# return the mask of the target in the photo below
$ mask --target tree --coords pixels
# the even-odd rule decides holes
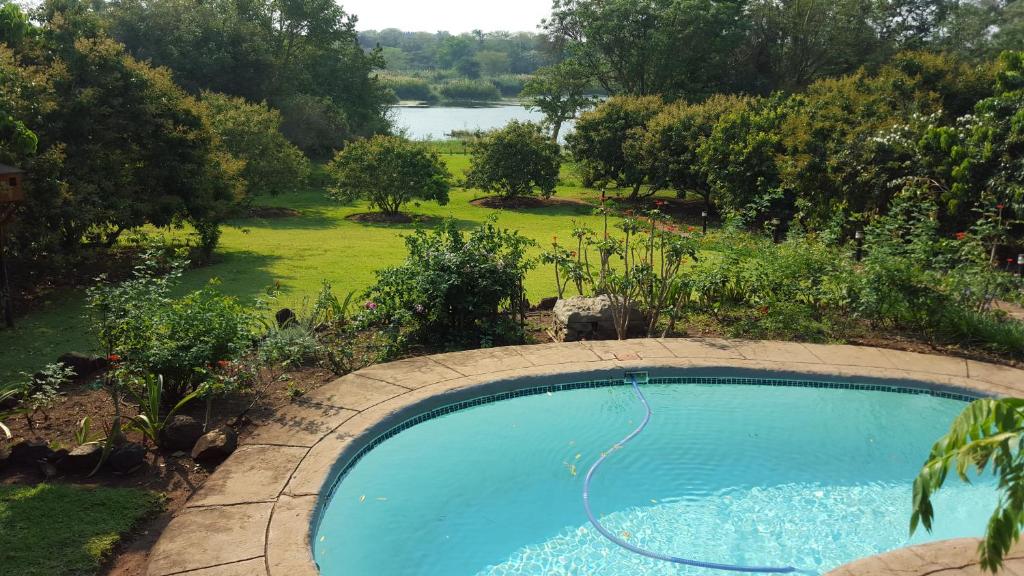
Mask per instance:
[[[218,235],[217,225],[242,192],[237,164],[210,129],[202,106],[176,86],[166,70],[155,69],[128,56],[122,46],[100,34],[96,38],[78,37],[95,33],[90,21],[53,11],[33,42],[26,42],[17,56],[35,66],[23,68],[46,79],[35,87],[36,110],[30,124],[38,137],[38,153],[29,162],[28,199],[17,222],[15,247],[27,256],[56,251],[71,255],[84,243],[110,246],[124,231],[145,225],[166,226],[193,223],[200,233],[204,252],[211,251]]]
[[[526,99],[529,108],[542,112],[545,116],[545,121],[551,130],[551,138],[553,142],[558,142],[562,124],[575,118],[583,110],[593,105],[594,99],[586,94],[592,83],[590,74],[575,61],[566,61],[561,63],[539,69],[524,86],[521,96]]]
[[[361,198],[368,200],[371,205],[390,215],[397,215],[403,205],[413,199],[434,200],[443,205],[448,203],[449,181],[450,175],[445,165],[434,151],[400,137],[379,135],[369,139],[356,141],[348,145],[336,155],[329,165],[328,170],[335,180],[335,187],[331,192],[332,197],[345,201]]]
[[[331,0],[258,0],[250,3],[227,0],[113,0],[101,12],[113,37],[124,43],[134,56],[171,69],[177,81],[193,94],[206,90],[242,97],[255,102],[265,101],[281,110],[288,123],[290,110],[305,114],[309,108],[288,106],[295,97],[311,97],[330,109],[326,115],[345,118],[348,136],[367,136],[387,130],[388,92],[373,72],[386,64],[379,50],[362,50],[355,29],[356,19]],[[318,142],[299,146],[311,156],[337,148],[334,142]],[[310,135],[300,134],[301,139],[309,141]]]
[[[999,479],[1000,499],[989,520],[984,539],[978,547],[982,567],[993,572],[1002,566],[1004,556],[1018,539],[1024,523],[1024,454],[1019,448],[1024,438],[1024,400],[1013,398],[975,400],[953,422],[948,433],[937,441],[914,483],[911,522],[912,534],[920,525],[930,532],[934,519],[933,494],[941,488],[952,470],[963,482],[969,482],[972,467],[980,474],[989,468]]]
[[[205,91],[202,95],[202,102],[206,107],[212,130],[231,154],[246,163],[240,175],[244,178],[250,196],[278,193],[295,190],[309,174],[309,162],[298,148],[287,140],[280,131],[281,114],[265,104],[251,104],[240,98]]]
[[[549,197],[555,192],[560,166],[560,147],[546,138],[538,125],[527,122],[512,121],[502,129],[490,132],[474,144],[470,168],[466,176],[467,185],[498,194],[506,198],[532,195],[537,189],[543,197]]]
[[[712,192],[725,212],[732,216],[753,219],[747,224],[755,224],[777,218],[788,223],[793,209],[793,198],[781,185],[781,168],[779,164],[783,151],[779,129],[795,103],[778,94],[772,97],[746,100],[741,107],[721,115],[709,135],[698,148],[698,155]]]
[[[744,38],[743,0],[555,0],[550,18],[541,24],[548,34],[559,44],[611,94],[679,96],[691,99],[706,96],[725,86],[736,50]]]
[[[672,188],[683,198],[689,193],[696,193],[704,198],[706,206],[710,207],[712,190],[706,169],[698,153],[701,146],[710,136],[720,117],[748,105],[745,98],[733,96],[715,96],[698,104],[679,102],[669,105],[649,121],[644,130],[634,130],[625,146],[627,161],[641,168],[657,188]]]
[[[648,182],[647,174],[626,156],[625,146],[633,131],[642,130],[647,124],[664,106],[661,98],[654,96],[641,97],[617,96],[604,101],[592,110],[581,114],[574,130],[567,138],[568,148],[576,160],[586,183],[604,186],[609,184],[629,189],[631,200],[639,197],[642,186]],[[653,185],[647,194],[652,194],[657,190]]]

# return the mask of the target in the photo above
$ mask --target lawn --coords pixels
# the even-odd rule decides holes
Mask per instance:
[[[369,211],[364,202],[346,206],[327,198],[321,189],[258,200],[261,205],[287,207],[301,211],[301,216],[278,218],[236,220],[225,225],[215,264],[188,272],[183,281],[184,288],[195,288],[215,277],[221,279],[221,290],[249,301],[265,293],[268,287],[279,285],[282,300],[274,305],[300,306],[304,297],[314,295],[323,280],[331,282],[338,294],[361,290],[373,283],[378,268],[402,262],[405,252],[402,237],[414,229],[414,225],[381,225],[358,223],[344,219],[351,214]],[[48,302],[20,319],[15,330],[0,330],[0,383],[10,383],[21,372],[33,372],[68,350],[87,351],[92,349],[81,291],[57,294]],[[500,226],[518,230],[539,243],[534,255],[550,246],[552,235],[569,242],[574,220],[598,229],[601,220],[587,204],[567,205],[525,210],[496,210],[471,205],[470,200],[482,196],[481,192],[453,189],[449,204],[443,207],[431,202],[408,206],[405,211],[430,217],[425,226],[433,226],[444,218],[454,218],[460,227],[469,228],[481,224],[491,215],[497,215]],[[556,293],[551,268],[538,266],[526,278],[528,297],[533,300]],[[574,184],[575,177],[566,169],[555,197],[593,201],[597,193]],[[453,173],[459,178],[468,165],[468,155],[444,155]]]
[[[123,534],[127,533],[143,519],[161,510],[161,498],[154,493],[132,488],[92,488],[61,485],[40,484],[33,486],[0,486],[0,558],[0,576],[66,576],[96,573],[104,559],[111,553]]]

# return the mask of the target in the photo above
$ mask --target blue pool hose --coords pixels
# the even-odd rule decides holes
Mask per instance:
[[[591,509],[590,502],[590,487],[591,481],[597,470],[611,454],[620,449],[642,432],[648,424],[652,415],[652,411],[646,398],[640,390],[636,374],[629,374],[634,391],[644,406],[646,413],[642,422],[635,430],[614,445],[606,452],[590,467],[585,477],[583,493],[583,502],[585,510],[590,522],[600,534],[615,544],[634,553],[650,558],[683,565],[715,570],[750,573],[772,573],[783,574],[804,572],[793,567],[774,567],[742,566],[686,559],[646,550],[622,540],[605,528],[598,520]]]

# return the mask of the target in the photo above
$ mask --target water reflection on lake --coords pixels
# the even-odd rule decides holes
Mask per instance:
[[[407,129],[408,137],[415,140],[444,139],[454,130],[489,130],[502,127],[512,120],[542,122],[544,115],[519,105],[502,105],[490,107],[409,107],[397,106],[392,109],[397,129]],[[560,138],[571,129],[571,123],[567,123],[562,129]]]

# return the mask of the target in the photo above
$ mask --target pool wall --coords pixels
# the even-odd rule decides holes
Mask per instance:
[[[564,343],[487,349],[416,358],[371,367],[346,376],[309,393],[243,438],[241,447],[208,480],[167,527],[151,554],[147,574],[154,576],[178,574],[300,576],[317,574],[311,547],[318,512],[341,473],[376,443],[421,420],[468,406],[529,393],[621,383],[625,370],[646,370],[652,378],[682,383],[714,382],[875,389],[907,393],[928,393],[963,400],[979,396],[1024,395],[1024,372],[1012,368],[956,358],[852,346],[707,339],[646,339],[617,342]],[[947,566],[969,566],[975,558],[954,545]],[[858,563],[837,570],[846,575],[870,572],[848,572]],[[940,544],[928,549],[945,550]]]

